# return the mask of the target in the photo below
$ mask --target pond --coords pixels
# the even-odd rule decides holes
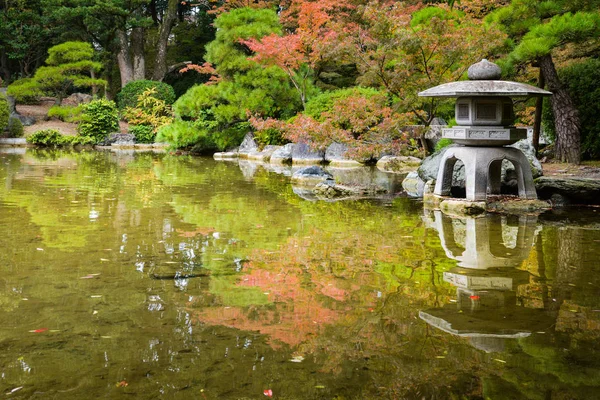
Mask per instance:
[[[168,399],[361,399],[378,398],[453,399],[460,398],[589,399],[600,394],[600,219],[593,208],[518,217],[491,215],[479,218],[455,218],[423,209],[421,202],[400,196],[339,202],[308,201],[295,194],[287,176],[258,167],[249,175],[234,163],[218,163],[210,159],[147,153],[29,151],[0,153],[0,389],[4,398],[51,399],[111,398]]]

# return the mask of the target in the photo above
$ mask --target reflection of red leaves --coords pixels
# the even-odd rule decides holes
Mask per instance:
[[[471,298],[469,299],[475,300],[479,300],[480,298],[480,296],[474,295],[473,295],[469,297]]]
[[[272,397],[273,395],[273,393],[271,389],[268,389],[263,391],[263,394],[268,397]]]

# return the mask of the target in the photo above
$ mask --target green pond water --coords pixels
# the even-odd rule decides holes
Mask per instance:
[[[250,173],[234,163],[217,163],[211,159],[145,153],[0,151],[0,396],[5,398],[60,399],[130,398],[143,399],[380,399],[600,399],[600,219],[593,208],[521,217],[491,215],[478,218],[453,218],[424,209],[420,202],[402,197],[331,202],[305,200],[296,194],[287,176],[257,167]]]

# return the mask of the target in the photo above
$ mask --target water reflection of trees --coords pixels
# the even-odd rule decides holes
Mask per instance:
[[[449,255],[458,260],[461,267],[445,273],[445,279],[457,287],[457,297],[455,304],[425,311],[420,315],[429,323],[454,335],[466,337],[471,345],[497,355],[505,365],[500,372],[489,370],[483,377],[483,393],[486,397],[537,398],[552,398],[560,393],[570,398],[587,398],[598,390],[600,382],[596,377],[599,367],[595,342],[600,334],[600,318],[594,309],[599,307],[598,286],[597,246],[592,245],[600,236],[598,228],[591,219],[579,226],[550,223],[552,215],[542,216],[543,228],[536,233],[537,218],[527,220],[522,217],[516,237],[517,246],[503,252],[491,251],[493,246],[505,247],[500,240],[500,232],[490,230],[489,217],[473,218],[462,218],[468,229],[462,237],[463,246],[456,246],[452,232],[456,220],[438,213],[435,226]],[[535,237],[535,250],[530,251]],[[520,339],[506,342],[511,337]],[[496,223],[496,229],[503,226]]]
[[[597,388],[598,299],[597,228],[579,222],[565,226],[544,216],[537,219],[534,248],[516,264],[518,277],[511,307],[538,309],[556,322],[545,331],[507,344],[503,352],[485,353],[473,347],[468,341],[433,329],[418,319],[419,311],[451,304],[457,289],[443,279],[457,267],[457,262],[448,258],[436,231],[427,226],[420,204],[402,198],[384,205],[369,201],[333,204],[304,202],[292,193],[286,178],[258,170],[250,182],[235,168],[201,159],[151,155],[116,156],[86,154],[44,158],[7,159],[0,176],[13,178],[0,191],[3,217],[23,227],[2,237],[2,246],[13,250],[1,253],[0,321],[8,325],[18,312],[20,330],[51,324],[62,331],[33,358],[28,349],[39,349],[39,336],[16,340],[14,333],[0,332],[0,354],[0,365],[10,365],[10,373],[27,383],[34,379],[25,375],[13,354],[26,354],[25,363],[48,375],[35,377],[39,385],[52,393],[52,382],[61,381],[66,389],[81,386],[116,395],[115,383],[125,378],[138,393],[163,391],[169,397],[206,387],[208,398],[226,395],[236,397],[260,395],[265,387],[292,398],[413,398],[492,397],[536,398],[564,390],[567,397],[580,398]],[[198,279],[152,280],[152,274],[163,275],[202,272]],[[14,266],[45,266],[29,276]],[[99,376],[108,383],[102,388],[90,376]],[[101,278],[79,279],[93,272],[102,272]],[[100,215],[92,222],[89,212],[93,206]],[[502,240],[511,245],[519,241],[505,235]],[[65,229],[65,224],[82,225],[80,230]],[[44,299],[43,305],[32,305],[38,296]],[[58,359],[63,373],[53,370]],[[301,364],[288,361],[302,355]],[[29,306],[20,299],[31,295]],[[89,298],[98,292],[103,298]]]

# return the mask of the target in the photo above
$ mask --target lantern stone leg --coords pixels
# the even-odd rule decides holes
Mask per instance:
[[[528,160],[520,150],[508,147],[473,147],[467,146],[449,148],[442,157],[435,187],[434,194],[440,196],[450,196],[453,170],[458,159],[464,163],[465,171],[466,201],[485,201],[488,194],[500,194],[502,161],[506,159],[512,163],[516,171],[519,197],[528,200],[537,199],[534,183]]]

